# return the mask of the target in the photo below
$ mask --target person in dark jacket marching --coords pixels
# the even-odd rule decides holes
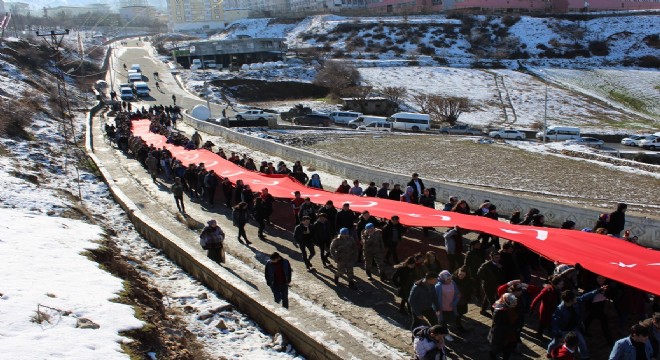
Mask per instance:
[[[421,279],[416,281],[413,285],[409,295],[408,300],[412,314],[412,323],[411,330],[421,325],[437,325],[440,312],[440,308],[438,300],[435,290],[435,286],[437,282],[437,274],[430,272]]]
[[[313,267],[311,263],[311,260],[316,254],[314,246],[314,235],[310,224],[311,220],[309,216],[303,216],[300,223],[295,227],[293,236],[294,238],[294,245],[299,247],[301,251],[302,257],[305,265],[308,271],[312,271]]]
[[[515,310],[518,300],[514,294],[510,293],[506,293],[497,300],[493,306],[493,319],[491,328],[487,338],[490,345],[489,355],[491,360],[496,360],[499,353],[503,354],[503,360],[509,359],[514,350],[519,338],[518,321],[519,313]]]
[[[411,289],[415,281],[415,260],[411,255],[402,263],[394,266],[394,273],[392,277],[392,283],[397,287],[397,295],[401,297],[401,300],[399,310],[400,313],[405,313],[409,312],[408,298]]]
[[[266,206],[261,197],[256,197],[254,200],[254,217],[258,224],[258,237],[263,240],[265,239],[264,230],[265,230],[266,220],[268,210]]]
[[[243,244],[250,245],[252,244],[247,238],[245,230],[245,225],[247,224],[249,219],[249,215],[247,207],[247,203],[241,202],[235,206],[232,213],[232,217],[233,225],[238,228],[238,241]],[[245,243],[241,238],[242,236],[245,241]]]
[[[279,304],[281,302],[283,307],[289,309],[288,293],[288,289],[292,279],[292,269],[290,263],[287,259],[282,258],[280,254],[276,252],[274,252],[266,264],[265,269],[265,277],[267,285],[270,287],[273,293],[275,302]]]
[[[318,246],[320,250],[320,254],[324,267],[328,267],[330,264],[328,256],[329,254],[329,247],[335,233],[332,223],[328,219],[326,213],[319,213],[316,222],[312,225],[312,229],[314,237],[314,243]]]
[[[216,189],[218,185],[218,178],[213,170],[211,170],[205,175],[204,179],[205,195],[207,195],[207,200],[212,207],[214,205],[215,193]]]
[[[393,263],[398,263],[399,261],[397,250],[398,245],[401,241],[403,235],[406,231],[406,229],[399,221],[399,217],[395,215],[391,217],[391,219],[383,228],[383,238],[384,244],[387,250],[385,256],[385,262],[388,263],[390,258],[395,262]]]
[[[219,263],[225,263],[224,250],[224,239],[225,235],[221,228],[217,224],[217,220],[209,220],[206,227],[202,231],[200,235],[200,244],[202,244],[203,249],[207,250],[207,255],[210,259]]]
[[[618,238],[625,227],[625,213],[627,209],[627,204],[623,203],[619,203],[616,211],[612,212],[609,217],[609,222],[607,225],[607,230],[608,234],[614,236]]]
[[[413,203],[417,204],[419,203],[419,199],[422,195],[424,192],[425,187],[423,181],[418,177],[420,176],[416,173],[412,173],[412,178],[407,184],[407,186],[409,186],[413,188]]]
[[[500,262],[500,256],[499,252],[493,251],[490,256],[490,260],[488,260],[481,265],[477,273],[477,277],[481,283],[484,294],[481,309],[481,315],[489,317],[488,310],[492,310],[492,306],[497,298],[497,288],[504,282]]]
[[[171,191],[174,197],[176,204],[177,207],[179,211],[185,214],[185,208],[183,200],[183,195],[184,191],[183,186],[181,182],[181,178],[177,177],[176,176],[174,184],[171,187]]]

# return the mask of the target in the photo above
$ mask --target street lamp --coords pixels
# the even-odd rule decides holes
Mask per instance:
[[[213,119],[212,114],[209,98],[210,96],[210,92],[208,88],[207,77],[206,67],[204,62],[204,58],[203,52],[200,54],[201,58],[201,65],[203,70],[204,78],[204,87],[205,91],[206,103],[209,114],[209,119]],[[194,46],[190,46],[190,50],[189,48],[190,53],[195,53],[196,51],[196,47]]]

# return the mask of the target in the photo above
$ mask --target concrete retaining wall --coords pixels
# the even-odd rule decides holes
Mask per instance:
[[[157,225],[136,206],[115,184],[110,174],[93,152],[91,131],[93,124],[93,116],[103,106],[99,104],[93,108],[89,115],[87,123],[86,146],[88,154],[97,166],[113,196],[126,213],[138,232],[150,242],[166,253],[168,257],[174,261],[182,268],[204,284],[217,292],[243,312],[247,314],[268,332],[273,333],[282,333],[293,345],[297,350],[309,359],[324,359],[339,360],[343,358],[330,350],[326,345],[319,342],[287,319],[281,317],[263,304],[269,303],[262,295],[246,286],[238,286],[242,281],[229,272],[206,257],[199,249],[191,247],[185,242],[167,230]],[[237,279],[231,282],[227,279]]]
[[[494,191],[463,185],[452,184],[433,179],[424,179],[426,187],[436,187],[438,199],[444,200],[452,196],[456,196],[467,201],[472,208],[477,208],[486,198],[497,205],[499,214],[508,215],[516,211],[526,212],[529,208],[538,208],[545,217],[547,225],[558,226],[565,220],[572,220],[577,224],[576,228],[592,227],[600,213],[613,211],[613,209],[600,209],[582,206],[557,203],[547,200],[510,193]],[[331,158],[301,149],[281,144],[268,140],[248,135],[211,123],[198,120],[185,114],[182,121],[199,130],[215,136],[222,136],[228,140],[260,151],[278,156],[291,161],[301,160],[307,165],[350,179],[360,179],[364,182],[373,181],[379,184],[383,182],[406,184],[410,179],[410,174],[398,174],[354,164]],[[660,248],[660,218],[629,213],[626,217],[626,227],[639,237],[640,244],[647,247]]]

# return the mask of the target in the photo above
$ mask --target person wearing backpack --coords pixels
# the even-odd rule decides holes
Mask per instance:
[[[431,327],[425,326],[420,326],[413,329],[413,344],[416,360],[446,360],[446,350],[444,346],[444,337],[449,333],[446,327],[439,325],[435,325]]]
[[[217,224],[217,220],[209,220],[206,227],[202,231],[200,235],[200,244],[203,249],[207,250],[207,255],[210,259],[219,263],[224,263],[225,260],[223,244],[225,235],[221,228]]]

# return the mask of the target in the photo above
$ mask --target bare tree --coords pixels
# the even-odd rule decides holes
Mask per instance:
[[[366,112],[368,100],[371,96],[373,90],[373,86],[355,86],[344,89],[342,92],[343,95],[348,96],[353,98],[359,107],[362,113]]]
[[[421,94],[417,94],[412,97],[412,101],[417,105],[421,112],[429,114],[433,122],[438,123],[445,122],[451,125],[455,125],[457,122],[460,115],[468,108],[469,102],[467,98],[459,97],[442,97],[438,95]]]
[[[326,87],[334,94],[338,95],[346,88],[357,85],[360,79],[360,75],[356,68],[352,64],[335,61],[326,61],[321,69],[317,74],[313,84]]]
[[[380,89],[379,92],[387,99],[394,104],[396,104],[397,109],[403,100],[408,94],[406,87],[398,87],[392,86],[390,87],[385,87]]]

